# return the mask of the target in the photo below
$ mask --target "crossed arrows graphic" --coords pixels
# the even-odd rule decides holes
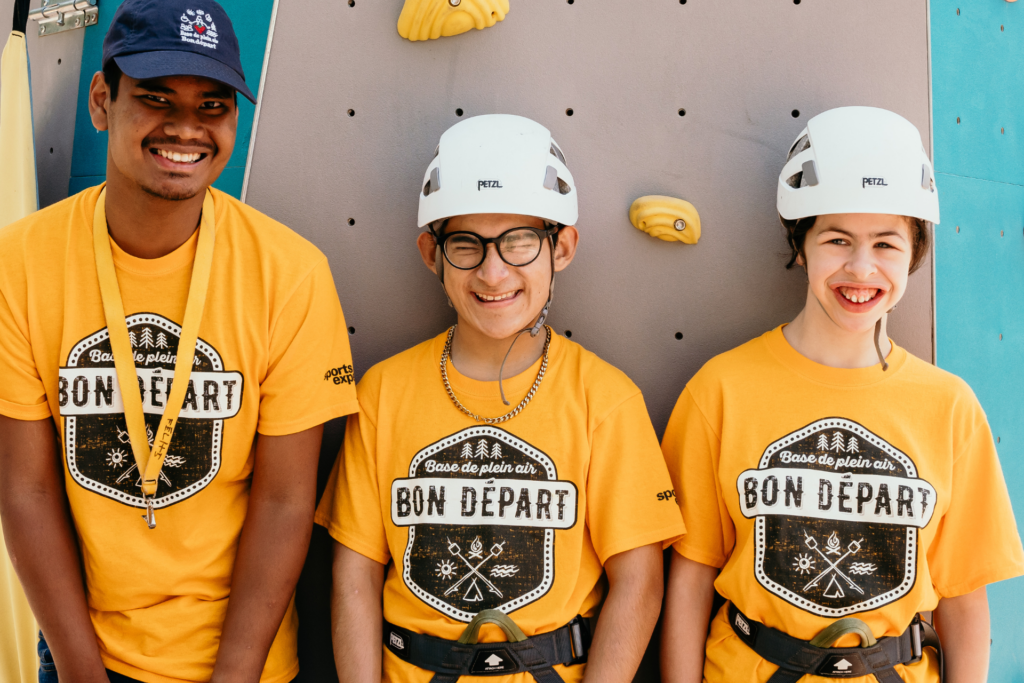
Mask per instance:
[[[478,571],[482,566],[491,559],[499,556],[503,552],[504,540],[501,544],[496,543],[491,547],[490,552],[481,562],[474,567],[462,554],[459,545],[448,538],[448,551],[454,556],[459,558],[470,570],[458,581],[450,586],[444,593],[447,596],[458,590],[461,585],[469,579],[475,576],[484,582],[490,591],[499,597],[503,597],[502,592],[482,574]]]
[[[809,535],[804,530],[805,538],[805,545],[810,549],[818,553],[821,557],[829,566],[803,587],[803,592],[817,585],[823,577],[831,571],[833,571],[847,582],[851,588],[864,595],[864,591],[856,584],[844,573],[838,569],[838,565],[849,556],[858,552],[861,548],[861,541],[852,541],[847,547],[847,552],[833,563],[821,551],[815,538]]]

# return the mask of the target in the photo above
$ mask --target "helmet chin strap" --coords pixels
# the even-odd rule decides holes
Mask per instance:
[[[882,370],[886,372],[889,366],[881,350],[880,343],[880,337],[882,321],[885,316],[884,315],[876,321],[874,332],[874,343],[878,357],[882,365]],[[886,311],[886,315],[896,309],[895,304],[892,308]]]

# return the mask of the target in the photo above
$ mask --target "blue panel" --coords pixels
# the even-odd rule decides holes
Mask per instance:
[[[74,145],[69,193],[101,182],[105,178],[107,134],[98,132],[92,126],[88,110],[88,93],[92,75],[101,68],[103,38],[113,16],[123,0],[105,0],[99,4],[98,25],[87,28],[84,42]],[[221,4],[231,18],[240,46],[244,73],[251,90],[257,94],[273,4],[273,0],[221,0]],[[248,153],[255,107],[243,97],[239,97],[239,122],[235,147],[227,167],[215,186],[235,196],[240,196],[245,165]]]
[[[1024,75],[1020,67],[1024,54],[1024,3],[939,0],[931,2],[932,74],[935,160],[943,223],[936,227],[936,350],[938,365],[963,377],[975,391],[990,420],[1018,522],[1024,522],[1024,358],[1024,200],[1024,111],[1020,106]],[[989,587],[993,646],[989,681],[1024,682],[1024,629],[1020,625],[1019,608],[1024,602],[1024,578]]]
[[[933,111],[935,142],[935,162],[938,170],[977,178],[1024,184],[1024,166],[1021,162],[1024,143],[1024,110],[1021,106],[1021,94],[1024,90],[1024,71],[1020,67],[1024,51],[1024,7],[1004,1],[941,0],[931,3],[932,42]]]

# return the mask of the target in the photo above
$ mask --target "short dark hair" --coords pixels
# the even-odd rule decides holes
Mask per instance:
[[[109,90],[111,102],[117,99],[122,72],[120,68],[116,63],[114,59],[109,59],[102,69],[103,76]]]
[[[796,263],[798,256],[804,256],[804,245],[807,233],[812,229],[818,217],[813,216],[797,219],[785,219],[780,216],[780,220],[786,232],[787,241],[791,250],[791,258],[785,267],[790,270]],[[921,265],[929,249],[930,240],[926,223],[923,219],[907,216],[903,216],[910,228],[912,252],[909,273],[914,273]]]

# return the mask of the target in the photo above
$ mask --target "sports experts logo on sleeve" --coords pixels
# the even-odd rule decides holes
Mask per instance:
[[[324,376],[324,381],[333,381],[335,385],[350,384],[354,383],[353,366],[349,365],[343,365],[327,371]]]

